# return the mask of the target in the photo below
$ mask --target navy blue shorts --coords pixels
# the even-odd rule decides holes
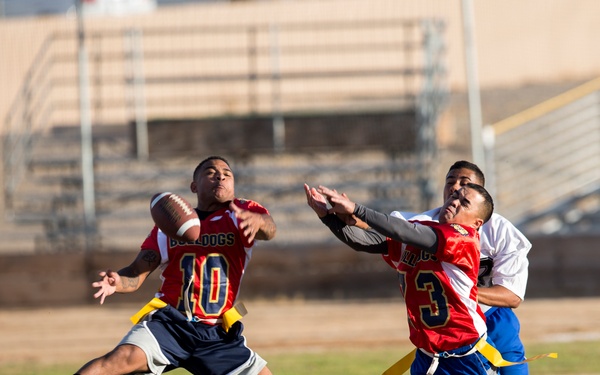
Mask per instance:
[[[121,343],[129,343],[140,347],[145,351],[148,358],[149,367],[155,374],[175,368],[184,368],[193,374],[212,375],[231,374],[249,374],[258,373],[267,363],[246,346],[246,340],[242,334],[243,324],[238,321],[226,332],[221,325],[210,325],[198,322],[189,322],[185,316],[171,306],[167,306],[154,312],[143,321],[134,327]],[[160,352],[154,349],[154,342],[158,343]]]
[[[434,375],[480,375],[497,374],[497,371],[481,353],[475,351],[474,353],[460,357],[453,357],[439,358],[438,366]],[[411,366],[410,375],[426,375],[431,365],[433,358],[417,349],[415,358]],[[462,355],[468,352],[476,344],[474,344],[444,353],[450,355]]]

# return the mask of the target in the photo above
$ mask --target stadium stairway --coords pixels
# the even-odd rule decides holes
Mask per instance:
[[[32,158],[27,175],[7,205],[10,209],[0,232],[3,239],[0,252],[78,252],[89,246],[94,250],[128,251],[137,249],[153,225],[148,208],[150,197],[159,191],[170,191],[181,195],[195,205],[195,197],[190,191],[191,173],[199,161],[196,157],[163,158],[144,161],[136,160],[128,127],[97,127],[93,131],[96,230],[86,235],[82,194],[81,153],[79,128],[59,127],[35,139]],[[382,151],[367,150],[363,151],[334,151],[294,154],[262,154],[240,157],[228,157],[236,175],[236,196],[258,201],[269,209],[279,227],[276,239],[263,245],[281,247],[330,243],[336,241],[306,205],[303,184],[315,185],[324,184],[345,192],[356,201],[387,211],[391,207],[404,210],[418,210],[421,202],[418,186],[418,168],[415,157],[410,155],[392,155]]]

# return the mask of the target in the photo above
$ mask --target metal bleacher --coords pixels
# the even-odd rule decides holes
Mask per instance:
[[[333,241],[305,203],[302,183],[330,185],[375,208],[417,210],[425,207],[419,186],[432,186],[424,181],[435,155],[435,126],[446,95],[443,65],[443,23],[438,20],[387,19],[364,22],[335,22],[277,25],[248,24],[237,27],[148,28],[137,30],[87,30],[91,89],[95,222],[94,228],[86,227],[82,198],[82,142],[80,132],[76,45],[73,33],[55,32],[46,38],[4,123],[3,176],[4,194],[0,252],[77,252],[92,246],[94,250],[135,250],[152,226],[148,205],[150,197],[158,191],[173,191],[192,201],[196,198],[189,192],[190,175],[199,160],[197,156],[140,156],[134,128],[149,119],[198,119],[233,116],[272,116],[274,123],[293,113],[363,113],[371,111],[415,113],[416,148],[404,153],[381,148],[348,149],[343,147],[288,153],[275,141],[272,153],[244,153],[228,155],[236,174],[237,195],[261,202],[271,211],[278,225],[277,247]],[[348,37],[355,32],[360,38]]]
[[[418,187],[415,183],[416,159],[411,155],[393,160],[383,151],[342,152],[338,151],[298,155],[267,155],[231,160],[236,176],[236,196],[258,201],[268,208],[278,223],[278,235],[276,243],[266,244],[280,247],[332,242],[330,235],[306,205],[302,184],[327,184],[346,192],[355,199],[375,207],[382,206],[408,210],[418,206],[419,202],[406,199],[419,199]],[[200,160],[193,158],[170,158],[159,160],[140,161],[133,157],[126,157],[128,145],[114,141],[118,138],[127,139],[124,134],[118,135],[95,134],[95,185],[97,229],[93,236],[94,248],[98,250],[132,250],[137,248],[152,226],[148,205],[151,195],[161,191],[173,191],[194,202],[195,197],[189,190],[191,172]],[[13,211],[18,213],[14,220],[23,225],[43,225],[32,238],[34,251],[80,251],[85,246],[81,192],[81,177],[78,158],[79,151],[77,129],[55,129],[53,133],[43,139],[44,146],[37,150],[30,164],[30,177],[25,180],[13,197]]]

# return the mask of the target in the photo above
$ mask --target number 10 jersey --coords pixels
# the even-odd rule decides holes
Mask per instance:
[[[233,212],[228,207],[212,213],[201,221],[201,235],[195,242],[181,242],[168,237],[155,226],[140,248],[159,252],[161,259],[160,267],[162,284],[156,296],[180,311],[191,320],[212,324],[220,323],[222,315],[233,306],[238,295],[245,268],[251,258],[254,242],[248,243]],[[262,214],[269,212],[257,202],[235,199],[234,203],[240,208]]]

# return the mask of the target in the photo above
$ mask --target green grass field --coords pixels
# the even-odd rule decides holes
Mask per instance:
[[[381,350],[377,349],[335,351],[324,353],[309,353],[275,354],[261,353],[269,362],[269,367],[275,375],[367,375],[380,374],[411,348],[407,347]],[[528,345],[526,351],[531,356],[544,353],[556,352],[560,355],[558,359],[541,359],[530,363],[530,375],[569,374],[600,374],[600,341],[589,342],[555,343]],[[47,366],[41,366],[34,363],[16,363],[1,366],[0,372],[4,375],[59,375],[72,374],[82,363]],[[175,375],[190,374],[186,371],[178,369],[169,373]]]

